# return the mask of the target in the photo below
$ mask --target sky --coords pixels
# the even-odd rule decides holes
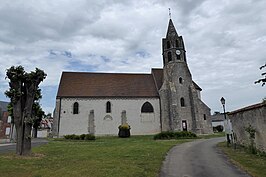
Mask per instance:
[[[262,77],[259,67],[266,63],[266,0],[222,0],[218,1],[208,0],[103,0],[58,0],[54,1],[42,0],[18,0],[14,1],[6,0],[0,0],[0,100],[8,101],[4,93],[8,88],[8,81],[5,77],[7,69],[13,66],[22,65],[28,73],[37,67],[47,72],[47,77],[40,85],[43,97],[41,101],[42,108],[46,113],[53,112],[55,105],[57,91],[62,71],[141,73],[150,73],[151,68],[162,68],[162,40],[166,35],[169,18],[168,8],[171,8],[171,18],[179,35],[183,36],[185,45],[188,65],[194,81],[202,88],[202,100],[211,108],[212,112],[217,111],[223,112],[220,100],[221,96],[226,99],[226,111],[232,111],[253,104],[261,102],[266,96],[266,87],[253,82]]]

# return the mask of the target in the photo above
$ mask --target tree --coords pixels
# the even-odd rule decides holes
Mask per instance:
[[[262,86],[264,86],[266,82],[266,72],[263,72],[261,75],[265,77],[260,79],[256,81],[255,80],[255,84],[262,82]],[[266,68],[266,64],[262,66],[261,65],[260,70],[262,70],[264,68]]]
[[[46,78],[46,74],[41,70],[37,68],[29,73],[25,72],[23,66],[18,66],[16,67],[12,66],[11,68],[7,69],[6,76],[10,81],[9,84],[9,90],[4,93],[10,98],[13,110],[13,116],[17,134],[16,139],[17,137],[16,143],[17,141],[16,148],[16,153],[19,155],[27,155],[31,153],[31,131],[33,123],[35,118],[33,115],[33,106],[36,96],[38,96],[39,84]]]

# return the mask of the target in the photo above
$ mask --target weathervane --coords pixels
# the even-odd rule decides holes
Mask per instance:
[[[171,9],[169,8],[168,7],[169,11],[169,19],[171,19]]]

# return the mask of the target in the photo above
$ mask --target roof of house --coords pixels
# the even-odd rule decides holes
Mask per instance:
[[[153,69],[151,74],[144,74],[122,73],[102,73],[80,72],[63,72],[61,77],[60,84],[58,90],[57,97],[159,97],[158,91],[161,87],[163,83],[163,69]],[[201,90],[199,86],[193,82],[196,89]]]

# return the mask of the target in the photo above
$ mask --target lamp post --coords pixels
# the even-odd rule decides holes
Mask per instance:
[[[227,145],[231,144],[230,143],[230,134],[231,132],[230,131],[228,119],[226,118],[225,105],[225,99],[222,97],[220,100],[223,107],[225,122],[225,130],[227,142]]]

